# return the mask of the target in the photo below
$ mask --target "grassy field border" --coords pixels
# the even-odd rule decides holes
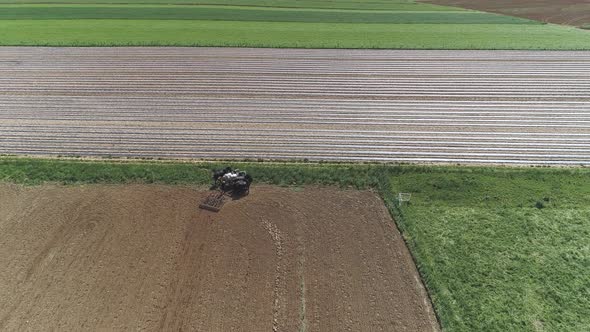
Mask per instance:
[[[107,158],[27,156],[7,155],[0,155],[0,181],[29,185],[36,185],[45,183],[76,184],[106,183],[115,184],[143,183],[174,184],[207,183],[203,179],[205,172],[208,182],[211,169],[229,166],[250,171],[261,183],[285,186],[310,185],[334,185],[359,189],[380,189],[379,177],[386,175],[396,175],[408,172],[481,173],[491,174],[516,172],[539,175],[551,173],[590,174],[590,167],[574,166],[480,165],[390,163],[369,162],[359,163],[343,162],[317,162],[300,160],[286,161],[242,160],[229,159],[203,160],[155,158]],[[177,170],[181,167],[191,167],[202,174],[198,176],[187,176],[186,172],[172,173],[167,170]],[[278,169],[285,170],[279,173],[286,176],[282,179],[274,175]],[[318,175],[309,173],[321,171]],[[17,167],[7,167],[11,164]],[[148,173],[158,170],[158,173]],[[341,172],[334,176],[336,171]]]

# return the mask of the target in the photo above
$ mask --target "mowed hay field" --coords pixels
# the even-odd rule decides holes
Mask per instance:
[[[70,330],[277,331],[439,331],[438,324],[409,252],[380,198],[373,192],[311,187],[296,189],[256,186],[246,198],[228,202],[219,213],[198,210],[197,204],[208,193],[193,187],[152,185],[83,185],[71,186],[49,185],[27,187],[3,183],[0,187],[0,269],[0,329],[9,331]]]
[[[125,1],[86,0],[82,1],[65,0],[49,3],[33,0],[0,0],[0,45],[77,46],[237,46],[260,47],[347,48],[472,49],[590,49],[590,33],[579,29],[545,24],[527,19],[403,0],[387,1],[300,1],[290,0],[276,1],[246,0],[234,2],[224,1],[181,0],[172,2],[152,0],[131,4]]]

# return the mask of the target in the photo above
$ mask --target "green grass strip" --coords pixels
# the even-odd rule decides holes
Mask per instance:
[[[208,163],[195,163],[148,161],[121,161],[113,160],[97,161],[17,158],[11,157],[0,157],[0,181],[18,183],[28,185],[36,185],[44,183],[78,184],[105,183],[113,184],[120,183],[198,184],[210,184],[210,170],[224,167],[228,165],[240,168],[246,168],[259,182],[286,185],[318,184],[351,186],[357,188],[369,188],[377,185],[375,176],[382,167],[377,165],[333,165],[285,163],[224,163],[220,162]]]
[[[93,6],[33,5],[23,5],[21,6],[0,6],[0,20],[21,20],[90,19],[123,19],[146,20],[215,20],[238,21],[281,22],[349,23],[378,23],[411,24],[419,23],[434,24],[452,23],[457,24],[540,24],[539,22],[518,18],[494,14],[473,11],[451,12],[402,11],[392,12],[385,12],[347,11],[276,9],[267,9],[224,7],[175,6]],[[417,9],[421,7],[416,5]]]
[[[156,3],[123,3],[119,4],[115,3],[89,3],[85,4],[75,3],[49,3],[45,4],[41,3],[20,4],[4,3],[0,0],[0,6],[3,8],[27,8],[36,7],[40,8],[55,7],[101,7],[124,8],[138,8],[143,7],[166,8],[212,8],[264,10],[271,11],[277,10],[290,11],[315,11],[320,12],[324,11],[333,12],[362,12],[366,13],[401,12],[478,12],[471,10],[462,8],[442,6],[420,3],[392,3],[390,7],[386,9],[372,9],[363,7],[343,9],[337,8],[280,7],[264,6],[254,6],[231,4],[170,4],[164,3],[160,4]]]
[[[368,1],[358,0],[351,1],[347,0],[321,1],[313,0],[169,0],[138,0],[134,1],[128,0],[0,0],[0,4],[107,4],[129,4],[133,5],[148,4],[173,5],[218,5],[237,6],[260,7],[285,8],[307,8],[330,9],[351,9],[374,10],[403,10],[404,6],[408,8],[417,7],[413,0],[395,0],[391,1],[381,0],[372,0]],[[429,4],[418,4],[423,8],[430,8],[430,10],[447,10],[448,7]]]
[[[326,23],[260,22],[150,20],[0,20],[0,45],[10,46],[215,46],[312,48],[371,48],[394,49],[511,49],[590,50],[590,33],[584,30],[554,25],[502,24],[360,24]]]

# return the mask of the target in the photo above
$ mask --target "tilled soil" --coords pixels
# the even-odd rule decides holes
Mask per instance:
[[[430,331],[439,329],[430,304],[408,251],[379,197],[372,192],[318,188],[293,189],[262,186],[254,188],[248,197],[228,202],[219,213],[198,210],[197,205],[207,193],[196,188],[171,186],[131,185],[45,186],[27,187],[0,184],[0,284],[0,330],[180,330],[203,331]]]
[[[424,2],[460,7],[504,14],[532,19],[545,22],[578,26],[582,26],[590,24],[590,2],[587,0],[507,0],[424,0]]]

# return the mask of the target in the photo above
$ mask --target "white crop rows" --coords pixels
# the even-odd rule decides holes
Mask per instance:
[[[309,50],[209,48],[27,48],[0,47],[0,153],[7,154],[190,158],[293,159],[352,161],[517,164],[590,165],[590,52]]]

